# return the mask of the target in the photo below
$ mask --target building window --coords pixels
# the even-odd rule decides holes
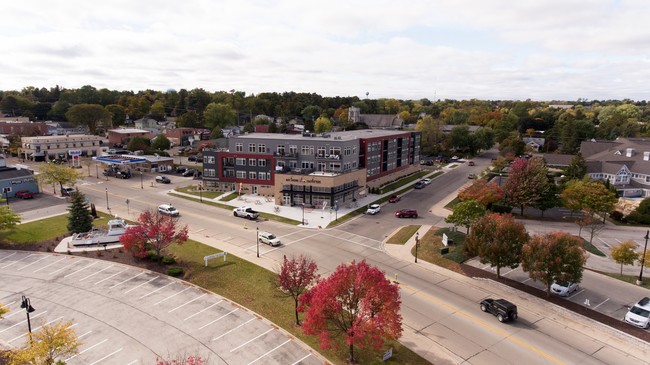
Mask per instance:
[[[314,146],[306,145],[302,145],[301,148],[301,154],[304,156],[313,156],[314,154]]]
[[[258,147],[260,153],[266,153],[267,151],[266,145],[264,144],[259,144]]]
[[[241,166],[245,166],[246,164],[246,159],[244,158],[236,158],[236,165]]]
[[[283,156],[285,153],[285,146],[283,145],[278,145],[277,148],[277,154],[281,156]]]
[[[350,146],[346,146],[348,147],[345,147],[344,151],[344,155],[347,156],[352,155],[352,147]]]
[[[258,159],[258,166],[262,167],[266,167],[267,165],[267,160],[265,159]]]
[[[257,164],[257,159],[250,158],[248,161],[250,167],[251,166],[256,166]]]
[[[326,149],[325,147],[319,146],[317,149],[317,156],[321,158],[325,157]]]
[[[235,151],[238,152],[243,152],[243,144],[241,143],[237,143],[235,147]]]
[[[248,174],[249,179],[257,179],[257,172],[251,171],[249,171]]]
[[[215,163],[215,156],[204,156],[204,163],[213,164]]]
[[[250,143],[248,147],[248,152],[253,153],[257,152],[257,145],[253,143]]]
[[[246,171],[237,171],[236,173],[236,177],[239,179],[245,179],[246,177]]]
[[[209,177],[215,177],[216,175],[216,170],[214,169],[204,169],[204,176]]]
[[[258,179],[261,180],[266,180],[266,177],[267,173],[263,172],[259,172],[258,175]]]
[[[292,155],[296,155],[298,151],[297,145],[290,145],[289,148],[289,153]]]

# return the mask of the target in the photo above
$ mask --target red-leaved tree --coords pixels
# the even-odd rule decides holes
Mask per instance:
[[[147,210],[140,214],[137,225],[127,228],[124,234],[120,237],[120,241],[124,246],[125,249],[131,252],[138,257],[146,257],[149,250],[154,250],[158,258],[164,249],[173,243],[183,244],[188,238],[188,230],[187,225],[178,228],[178,220],[170,216],[159,214],[152,210]]]
[[[178,356],[172,359],[162,359],[158,358],[156,361],[156,365],[206,365],[208,362],[201,357],[197,355],[190,355],[186,357],[184,356]]]
[[[291,257],[288,259],[285,257],[280,269],[279,275],[279,280],[282,290],[294,299],[295,316],[296,320],[296,325],[300,325],[298,306],[300,296],[307,291],[309,287],[318,281],[319,277],[317,273],[317,265],[313,260],[302,255],[298,257]]]
[[[301,297],[299,310],[306,312],[302,326],[307,334],[319,336],[321,348],[329,348],[338,346],[333,338],[343,335],[349,348],[349,360],[354,363],[354,344],[362,348],[370,346],[379,351],[386,340],[394,340],[400,337],[402,332],[402,318],[400,314],[400,297],[397,285],[390,282],[378,268],[370,266],[364,261],[339,265],[333,274],[321,281]]]
[[[505,196],[503,189],[496,183],[492,181],[489,182],[484,179],[477,179],[472,184],[472,185],[462,191],[458,194],[458,198],[462,201],[475,200],[486,207],[490,207],[490,205],[500,201]]]
[[[511,204],[520,208],[522,216],[525,207],[535,206],[539,201],[543,197],[549,183],[547,176],[548,170],[542,158],[534,158],[528,159],[522,158],[518,158],[511,164],[508,178],[505,183],[504,189],[506,193],[506,200]]]

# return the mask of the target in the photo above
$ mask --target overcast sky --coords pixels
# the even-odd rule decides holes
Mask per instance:
[[[155,90],[203,88],[208,91],[283,92],[311,92],[326,96],[348,96],[409,99],[529,99],[538,100],[619,99],[650,100],[650,0],[615,1],[541,0],[412,0],[403,1],[233,0],[102,0],[31,0],[3,2],[0,26],[0,90],[19,90],[26,86],[78,88],[85,85],[116,90]]]

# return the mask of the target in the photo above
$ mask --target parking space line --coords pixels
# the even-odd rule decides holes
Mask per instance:
[[[54,274],[67,268],[76,264],[76,262],[73,262],[69,264],[50,273],[50,275]]]
[[[301,362],[305,359],[311,356],[313,354],[309,353],[307,355],[290,365],[295,365],[300,363]]]
[[[62,315],[61,317],[46,323],[31,330],[35,332],[44,326],[48,325],[64,317]],[[30,333],[28,332],[9,340],[8,342],[10,343],[13,342],[13,341],[26,336]]]
[[[114,266],[114,264],[112,264],[100,270],[85,277],[79,280],[80,282],[88,278],[98,274]]]
[[[18,269],[18,271],[23,270],[23,269],[39,262],[43,260],[48,258],[48,257],[46,254],[45,256],[39,259],[24,266]]]
[[[139,276],[144,274],[144,272],[141,272],[136,275],[132,277],[114,285],[109,288],[110,289],[111,289],[127,282],[138,277]]]
[[[98,363],[115,354],[123,350],[121,348],[111,353],[96,361],[90,364],[91,365],[97,364]]]
[[[352,243],[354,244],[381,252],[382,250],[383,249],[379,248],[373,246],[367,245],[357,242],[351,240],[338,237],[334,236],[329,234],[323,233],[323,235],[327,236]],[[381,243],[381,242],[374,240],[374,241],[379,243],[380,245]]]
[[[78,336],[77,338],[80,339],[93,332],[92,330],[89,331],[83,334]]]
[[[126,365],[131,365],[137,363],[138,361],[139,360],[135,360],[131,362]]]
[[[61,261],[65,259],[65,257],[63,257],[58,260],[42,267],[32,272],[35,273],[44,269]],[[48,257],[50,256],[45,256]]]
[[[525,283],[531,280],[532,280],[532,278],[528,278],[525,280],[521,282],[524,283]]]
[[[9,264],[2,267],[0,268],[3,269],[13,265],[26,259],[29,257],[35,255],[33,254],[29,254],[21,259],[14,261]]]
[[[182,308],[182,307],[191,303],[201,298],[206,295],[208,294],[204,293],[198,297],[191,300],[167,312],[170,313],[178,309]]]
[[[18,322],[11,326],[4,329],[5,330],[0,330],[0,333],[4,332],[12,328],[27,322],[27,320],[25,320]],[[38,317],[48,312],[46,311],[44,311],[37,314],[38,315],[31,316],[31,320],[33,320]]]
[[[582,289],[576,292],[574,292],[574,294],[569,297],[573,297],[576,296],[585,291],[585,289]]]
[[[205,311],[218,304],[222,302],[224,300],[219,300],[219,301],[198,312],[193,314],[183,320],[187,320]]]
[[[161,300],[154,304],[155,305],[157,305],[169,299],[186,291],[187,290],[191,289],[191,287],[189,287],[185,289],[172,295]]]
[[[222,319],[235,312],[239,310],[239,308],[235,308],[235,309],[229,312],[214,320],[206,324],[199,328],[198,329],[200,330]]]
[[[65,363],[66,362],[86,352],[99,345],[100,345],[105,342],[109,340],[108,339],[104,339],[104,340],[89,347],[72,356],[69,358],[65,359]]]
[[[166,285],[148,293],[141,296],[139,299],[142,299],[163,289],[167,287],[168,286],[173,284],[173,282],[171,282]]]
[[[512,272],[517,270],[518,269],[513,269],[507,272],[502,274],[502,276],[505,276]]]
[[[269,351],[247,364],[249,365],[254,363],[271,353],[279,348],[283,346],[287,343],[291,341],[291,339],[289,339],[287,340],[281,344]]]
[[[2,258],[0,258],[0,262],[1,262],[10,257],[18,253],[16,252],[14,252]]]
[[[611,299],[609,298],[608,298],[602,302],[591,309],[595,310],[601,305],[605,303]]]
[[[153,278],[134,287],[124,292],[124,294],[126,294],[132,291],[137,289],[138,288],[155,280],[159,278],[158,276],[157,276]]]
[[[69,274],[68,274],[63,277],[66,277],[74,275],[92,266],[93,266],[99,262],[94,262],[90,264],[85,266],[78,270]]]
[[[225,336],[235,330],[241,327],[255,319],[255,317],[252,317],[247,321],[226,332],[217,337],[212,339],[212,341],[218,340],[219,339]]]
[[[126,271],[128,269],[126,268],[121,271],[111,275],[110,276],[103,279],[93,284],[96,285],[111,278],[120,274]]]
[[[230,350],[231,353],[246,345],[260,337],[264,335],[273,330],[273,328],[270,328],[265,332],[249,340],[234,348]]]

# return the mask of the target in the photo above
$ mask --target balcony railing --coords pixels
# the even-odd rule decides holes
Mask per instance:
[[[324,154],[316,154],[315,157],[318,160],[339,160],[341,159],[341,155],[339,154],[330,154],[332,155]]]
[[[282,158],[286,158],[295,159],[299,157],[299,156],[298,152],[274,152],[273,155],[275,157]]]

